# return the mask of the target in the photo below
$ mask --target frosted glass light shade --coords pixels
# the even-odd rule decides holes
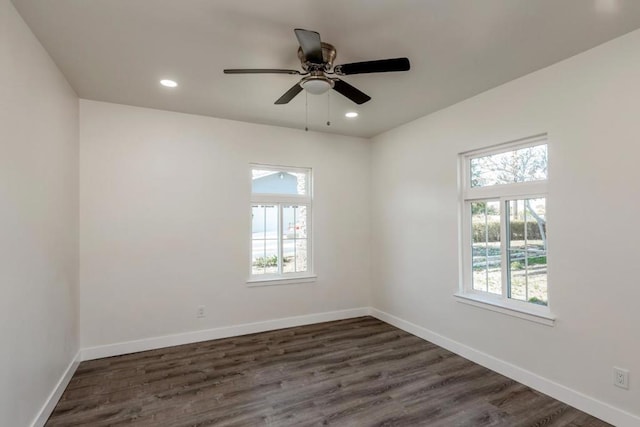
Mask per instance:
[[[331,85],[328,81],[321,79],[312,79],[301,82],[301,85],[303,89],[312,94],[318,95],[326,92],[331,89]]]

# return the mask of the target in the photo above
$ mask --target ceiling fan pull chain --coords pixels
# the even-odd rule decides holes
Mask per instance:
[[[308,131],[308,93],[309,92],[305,91],[305,131]]]
[[[327,123],[326,121],[327,126],[330,126],[330,94],[328,91],[327,96]]]

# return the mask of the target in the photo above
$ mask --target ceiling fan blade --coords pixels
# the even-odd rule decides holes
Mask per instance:
[[[301,29],[294,29],[295,33],[303,53],[308,61],[312,63],[319,64],[323,63],[322,45],[320,36],[318,32]]]
[[[344,96],[351,100],[357,104],[362,104],[372,99],[370,97],[353,86],[340,79],[331,79],[334,81],[334,85],[333,89]]]
[[[410,63],[408,58],[404,57],[402,58],[398,58],[360,62],[338,65],[334,67],[334,72],[339,75],[346,75],[384,72],[407,71],[410,69]]]
[[[224,74],[294,74],[299,75],[302,73],[298,70],[280,69],[224,69]]]
[[[278,105],[285,104],[286,104],[291,101],[294,97],[302,91],[302,87],[297,83],[292,87],[274,103]]]

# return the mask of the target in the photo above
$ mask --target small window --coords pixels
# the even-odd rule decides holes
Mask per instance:
[[[252,220],[251,241],[252,246],[251,259],[251,281],[262,281],[306,277],[312,275],[311,250],[311,170],[303,168],[280,167],[260,165],[252,165],[252,186],[251,209]]]
[[[541,312],[541,307],[548,310],[547,237],[547,205],[548,157],[546,135],[515,143],[460,155],[462,178],[461,192],[462,244],[462,267],[461,292],[464,297],[478,298],[484,302],[495,302],[501,306],[527,311]]]
[[[511,150],[494,154],[490,154],[470,159],[470,173],[471,187],[483,187],[504,184],[510,184],[522,182],[543,181],[547,179],[547,144],[538,145]]]
[[[308,194],[308,172],[299,172],[283,170],[252,169],[252,194],[278,194],[297,195],[304,196]]]

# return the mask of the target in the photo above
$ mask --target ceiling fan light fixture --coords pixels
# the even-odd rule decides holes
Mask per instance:
[[[301,87],[308,92],[315,95],[319,95],[325,93],[333,87],[333,81],[323,76],[308,76],[301,81],[300,84]]]

